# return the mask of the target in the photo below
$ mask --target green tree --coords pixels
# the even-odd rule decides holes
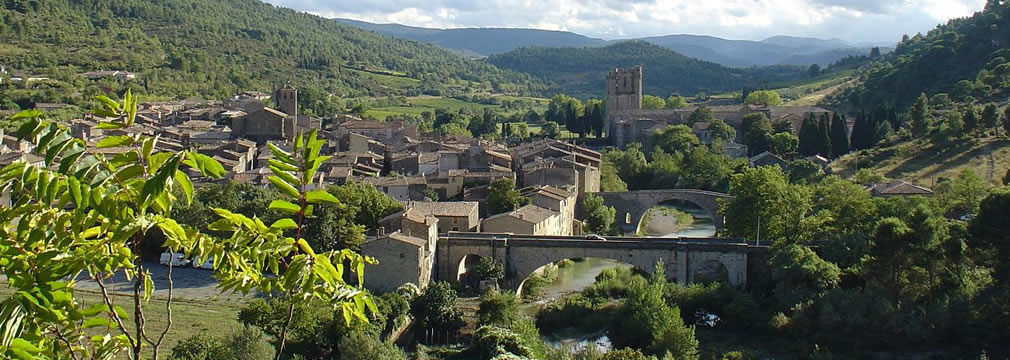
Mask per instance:
[[[1004,136],[1010,136],[1010,105],[1004,109],[1000,118],[1002,127],[1004,131]]]
[[[662,109],[666,106],[666,102],[661,98],[657,96],[649,95],[644,95],[642,101],[642,105],[643,109]]]
[[[978,213],[971,221],[969,225],[970,232],[973,236],[969,238],[971,247],[993,254],[986,263],[1000,270],[996,273],[1004,280],[1010,280],[1010,253],[1010,239],[1006,238],[1010,230],[1010,212],[1006,211],[1010,206],[1010,187],[1004,187],[994,191],[983,199],[980,204]]]
[[[688,105],[687,99],[685,97],[677,95],[672,95],[666,99],[665,104],[666,109],[677,109],[687,107]]]
[[[849,136],[845,119],[834,112],[831,121],[830,137],[831,141],[831,156],[837,158],[849,153]]]
[[[688,124],[686,125],[692,126],[696,123],[701,122],[706,122],[710,123],[715,120],[712,110],[709,106],[703,105],[695,109],[688,118]]]
[[[820,258],[814,251],[803,245],[791,244],[773,250],[773,255],[769,261],[769,265],[772,270],[772,280],[775,285],[774,293],[780,308],[788,309],[799,303],[819,297],[829,290],[838,286],[841,276],[841,271],[837,266]]]
[[[418,296],[412,300],[410,312],[414,319],[419,331],[432,330],[442,333],[457,334],[464,324],[462,311],[456,306],[457,295],[448,282],[437,281],[431,284]]]
[[[663,295],[666,284],[664,267],[660,263],[654,271],[654,277],[648,282],[634,281],[630,284],[627,296],[618,310],[619,315],[612,329],[608,332],[615,346],[642,349],[646,354],[660,355],[668,352],[678,359],[699,359],[698,342],[695,336],[693,327],[685,326],[678,307],[668,305]]]
[[[819,64],[812,64],[808,69],[808,76],[811,77],[816,77],[820,75],[822,70]]]
[[[508,328],[510,327],[521,318],[518,306],[519,301],[514,293],[509,291],[504,292],[500,292],[496,290],[491,290],[483,293],[477,312],[478,322],[480,326],[491,325]]]
[[[279,219],[272,227],[226,210],[217,210],[222,219],[209,226],[212,231],[235,232],[230,238],[214,239],[169,217],[177,200],[193,201],[193,186],[182,165],[211,178],[220,178],[225,172],[221,165],[209,157],[190,151],[155,153],[155,138],[144,135],[109,135],[97,143],[96,148],[120,147],[126,150],[113,157],[94,156],[83,141],[72,138],[65,129],[44,119],[42,112],[28,110],[12,117],[25,122],[18,135],[36,144],[37,151],[45,159],[43,168],[20,162],[3,168],[4,192],[18,194],[10,212],[4,212],[3,224],[14,224],[12,216],[17,213],[19,231],[6,230],[6,241],[0,242],[0,260],[9,283],[19,294],[4,302],[1,310],[9,327],[5,337],[18,347],[4,347],[4,351],[27,351],[62,358],[75,358],[89,353],[111,358],[125,349],[136,360],[146,345],[151,346],[154,358],[159,358],[160,346],[170,326],[153,335],[144,323],[144,308],[154,289],[154,279],[139,255],[149,233],[160,232],[164,237],[164,247],[190,258],[212,259],[221,291],[275,290],[286,296],[329,299],[334,306],[346,307],[351,315],[364,317],[365,307],[373,302],[358,287],[331,276],[332,261],[364,264],[367,260],[349,251],[315,254],[305,240],[283,235],[284,229],[299,231],[302,226],[289,219]],[[138,100],[127,91],[121,103],[102,96],[95,114],[116,119],[99,125],[107,129],[128,129],[134,125]],[[306,140],[310,147],[304,151],[300,135],[295,148],[300,154],[281,153],[276,163],[311,179],[312,165],[322,144],[312,133]],[[118,272],[125,272],[133,283],[133,315],[113,303],[104,282]],[[67,282],[82,273],[101,287],[102,302],[85,308]],[[301,197],[302,206],[291,204],[300,213],[308,203],[339,203],[335,198],[299,191],[278,176],[278,188]],[[290,264],[310,264],[308,271],[273,268],[274,277],[262,277],[263,265],[276,264],[283,257]],[[91,337],[97,329],[83,330],[101,324],[107,336]],[[136,326],[129,330],[123,322],[131,320]],[[253,242],[269,236],[270,243]],[[284,336],[279,337],[278,348],[283,348]],[[240,229],[232,220],[244,223]],[[30,249],[19,244],[33,244]]]
[[[783,155],[791,153],[797,150],[797,148],[800,142],[799,138],[791,133],[787,132],[781,132],[773,135],[770,140],[770,151],[778,155]]]
[[[585,127],[584,132],[592,132],[596,134],[596,137],[601,137],[603,132],[605,112],[605,105],[603,101],[599,99],[591,99],[586,101],[585,106],[585,118],[584,125]]]
[[[481,257],[473,269],[469,273],[476,282],[491,280],[497,281],[504,278],[504,266],[493,258],[489,257]]]
[[[981,122],[983,131],[993,130],[997,130],[999,125],[999,113],[997,108],[995,104],[989,102],[984,108],[981,114]]]
[[[812,207],[809,189],[801,185],[791,185],[786,176],[778,167],[745,168],[742,172],[732,175],[728,192],[735,198],[722,203],[720,211],[725,217],[724,235],[752,239],[757,237],[759,229],[761,241],[776,241],[799,242],[810,235],[809,229],[816,227],[816,223],[810,224],[815,219],[807,219],[807,215]]]
[[[546,138],[552,139],[556,139],[560,137],[560,128],[557,122],[551,121],[547,121],[541,126],[540,135]]]
[[[772,130],[771,122],[764,113],[758,112],[747,114],[742,118],[741,129],[743,137],[743,143],[748,146],[749,150],[752,154],[759,154],[770,149]]]
[[[818,142],[821,140],[818,126],[815,114],[811,113],[804,120],[801,128],[800,129],[798,140],[798,152],[804,156],[810,156],[819,154],[819,151],[822,145]]]
[[[779,94],[772,90],[758,90],[750,93],[744,101],[745,104],[752,105],[777,106],[783,104]]]
[[[724,143],[736,140],[736,130],[731,126],[727,124],[721,119],[713,119],[709,124],[708,129],[714,142]]]
[[[663,130],[654,134],[652,140],[654,144],[668,153],[672,153],[680,151],[687,151],[700,143],[699,139],[693,134],[690,128],[684,125],[669,125]]]
[[[983,198],[987,195],[988,190],[984,179],[971,169],[963,169],[954,179],[941,181],[935,186],[935,190],[936,196],[940,204],[947,213],[960,215],[967,214],[973,214],[978,211],[978,207]]]
[[[831,158],[831,153],[832,147],[830,133],[830,118],[827,114],[823,114],[818,124],[818,142],[819,148],[818,154],[826,158]]]
[[[619,175],[614,165],[608,161],[602,161],[600,169],[600,190],[604,192],[621,192],[628,191],[628,185]]]
[[[586,230],[591,233],[602,234],[606,234],[610,233],[616,218],[616,209],[605,205],[602,197],[592,194],[585,194],[582,198],[579,204],[581,212],[585,218],[586,226]]]
[[[489,187],[489,191],[487,203],[491,214],[497,214],[511,211],[529,203],[529,199],[522,196],[515,188],[515,181],[510,178],[500,178],[492,182]]]
[[[978,134],[982,128],[977,110],[974,105],[968,105],[962,110],[963,114],[964,128],[966,133],[971,133]]]
[[[932,122],[929,105],[928,98],[925,93],[922,93],[910,110],[909,117],[910,117],[912,133],[916,136],[922,136],[926,134]]]

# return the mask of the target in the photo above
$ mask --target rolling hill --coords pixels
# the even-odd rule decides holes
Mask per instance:
[[[559,87],[559,91],[578,97],[600,97],[604,95],[606,73],[617,67],[626,67],[640,64],[645,67],[644,86],[646,93],[665,97],[673,93],[694,95],[700,92],[715,93],[740,89],[746,86],[756,87],[771,82],[795,79],[806,75],[806,68],[791,66],[778,66],[755,68],[728,68],[715,63],[694,59],[644,41],[626,41],[603,47],[559,48],[527,47],[503,54],[488,57],[486,61],[500,68],[527,73],[555,81]]]
[[[661,46],[690,57],[732,67],[742,67],[776,65],[808,65],[816,63],[823,66],[849,55],[868,55],[871,47],[855,45],[839,39],[821,39],[785,36],[775,36],[761,41],[729,40],[711,36],[693,35],[672,35],[610,41],[588,37],[570,32],[527,29],[485,28],[434,29],[393,24],[379,24],[347,19],[334,19],[339,22],[393,37],[431,43],[470,56],[488,56],[502,54],[523,47],[601,47],[629,40],[642,40]]]
[[[606,40],[591,38],[569,32],[529,29],[487,28],[435,29],[405,26],[397,24],[377,24],[347,19],[336,19],[336,21],[392,37],[430,43],[465,54],[470,54],[474,56],[484,56],[508,52],[520,47],[534,46],[551,47],[570,47],[603,46],[607,44]]]
[[[124,70],[139,73],[143,83],[143,92],[178,98],[193,96],[220,98],[232,95],[238,90],[265,89],[284,83],[316,88],[322,93],[350,96],[408,95],[431,91],[473,88],[473,84],[488,84],[482,90],[515,94],[537,93],[547,87],[547,83],[524,74],[501,70],[484,62],[469,60],[436,46],[386,37],[316,16],[251,0],[54,0],[45,2],[9,1],[0,4],[0,39],[0,61],[8,70],[46,74],[74,84],[73,74],[100,69]],[[375,80],[372,74],[413,79],[409,88],[397,88]]]

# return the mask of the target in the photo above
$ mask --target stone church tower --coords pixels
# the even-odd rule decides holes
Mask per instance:
[[[275,107],[282,112],[286,113],[288,115],[293,116],[297,115],[297,90],[289,84],[284,87],[276,90],[274,94]]]
[[[618,68],[608,74],[607,79],[607,94],[606,107],[607,111],[632,110],[638,110],[642,109],[643,90],[642,86],[643,82],[643,67],[641,65],[631,68]]]

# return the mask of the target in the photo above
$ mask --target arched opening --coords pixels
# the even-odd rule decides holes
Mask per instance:
[[[582,291],[594,285],[601,277],[619,279],[614,281],[622,281],[629,276],[636,275],[648,276],[649,272],[638,268],[630,264],[610,259],[589,257],[564,259],[544,265],[527,275],[521,282],[517,288],[517,296],[529,302],[542,303],[555,300],[567,294]]]
[[[643,215],[637,227],[637,235],[641,236],[664,237],[711,237],[715,235],[716,228],[711,214],[700,206],[694,203],[677,199],[672,199],[657,203],[648,209]]]
[[[474,269],[479,262],[482,256],[471,254],[469,254],[464,256],[458,264],[456,276],[455,280],[462,283],[466,283],[466,277],[468,272]]]
[[[699,265],[694,270],[691,276],[691,281],[695,283],[729,283],[729,275],[728,268],[720,260],[708,260]]]

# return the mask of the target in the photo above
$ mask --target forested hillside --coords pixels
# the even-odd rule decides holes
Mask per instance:
[[[143,91],[173,97],[203,96],[220,98],[247,89],[269,90],[274,85],[290,82],[300,86],[310,84],[323,92],[343,96],[411,95],[429,91],[490,91],[515,94],[529,94],[545,89],[544,82],[523,74],[501,70],[482,62],[468,60],[436,46],[389,38],[330,20],[252,0],[47,0],[10,0],[0,3],[0,62],[10,71],[43,74],[65,82],[62,86],[80,90],[90,84],[73,74],[102,69],[138,72]],[[409,80],[397,88],[375,80],[372,73],[396,76]],[[66,90],[40,101],[55,102],[65,101]]]
[[[525,46],[567,47],[600,46],[606,45],[607,41],[564,31],[512,28],[477,28],[437,29],[414,27],[396,24],[377,24],[347,19],[335,19],[339,22],[393,37],[431,43],[449,49],[481,56],[504,53]]]
[[[807,68],[787,66],[778,66],[741,69],[727,68],[714,63],[689,58],[659,46],[642,41],[628,41],[604,47],[558,48],[526,47],[504,54],[489,57],[486,61],[501,68],[524,72],[551,79],[559,85],[560,91],[578,97],[598,97],[604,95],[606,73],[617,67],[627,67],[641,64],[645,67],[644,82],[645,93],[664,96],[674,93],[689,95],[737,90],[747,86],[758,87],[769,82],[788,80],[807,75]]]
[[[883,102],[895,102],[901,107],[909,106],[923,92],[930,96],[945,93],[956,102],[972,102],[992,97],[1006,98],[1005,89],[1010,86],[1010,4],[1001,4],[997,1],[990,0],[983,10],[967,18],[954,19],[933,29],[924,35],[905,36],[898,44],[893,54],[884,61],[876,63],[863,74],[863,85],[848,94],[848,100],[858,107],[871,108]]]

